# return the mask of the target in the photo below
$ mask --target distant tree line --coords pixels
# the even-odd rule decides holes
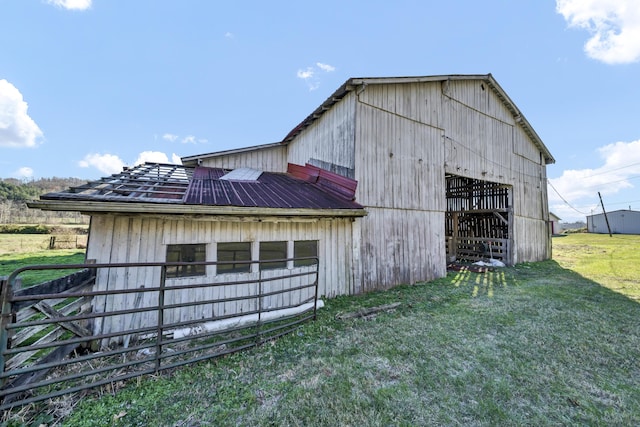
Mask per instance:
[[[27,201],[38,199],[40,195],[51,192],[59,192],[75,186],[83,185],[88,181],[77,178],[63,178],[53,177],[25,182],[14,178],[0,179],[0,224],[59,224],[63,223],[78,224],[88,224],[88,217],[77,212],[64,212],[44,211],[27,208]]]

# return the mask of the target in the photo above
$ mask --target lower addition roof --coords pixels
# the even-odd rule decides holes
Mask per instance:
[[[74,211],[88,213],[109,212],[132,213],[226,215],[249,216],[307,216],[316,217],[365,216],[367,211],[353,199],[357,182],[308,165],[304,166],[290,165],[290,173],[264,172],[250,169],[230,171],[224,169],[153,163],[146,163],[132,168],[125,168],[121,173],[60,192],[48,193],[40,196],[40,200],[28,202],[30,208],[59,211]]]

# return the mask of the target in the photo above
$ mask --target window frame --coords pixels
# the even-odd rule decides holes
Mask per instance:
[[[263,271],[266,270],[285,269],[287,268],[288,248],[288,241],[260,241],[259,244],[258,258],[260,262],[259,265],[259,269]],[[277,255],[268,255],[268,253],[274,253]],[[279,261],[268,262],[271,260],[281,260]],[[267,246],[271,246],[271,248],[267,248]]]
[[[166,250],[165,258],[166,262],[206,262],[207,258],[207,247],[206,243],[190,243],[188,244],[168,244]],[[206,276],[206,264],[201,264],[197,265],[187,265],[165,266],[165,277],[168,279],[177,279],[195,277],[201,277]],[[173,254],[177,254],[177,259],[171,259]]]
[[[217,262],[236,261],[252,261],[252,242],[218,242],[216,248]],[[227,264],[217,264],[216,273],[219,274],[250,273],[252,269],[251,268],[252,263],[241,263],[239,264],[233,263]],[[232,259],[221,259],[221,246],[226,247],[232,246],[235,245],[246,247],[241,249],[222,249],[222,252],[232,252]],[[238,258],[238,254],[248,254],[248,257],[242,257]]]
[[[293,267],[302,267],[315,265],[319,261],[318,254],[318,240],[294,240],[293,243]],[[300,251],[305,245],[309,245],[313,243],[313,249],[312,254],[307,254],[299,255]],[[318,258],[318,260],[312,259],[304,260],[300,260],[294,259],[300,256],[312,256]]]

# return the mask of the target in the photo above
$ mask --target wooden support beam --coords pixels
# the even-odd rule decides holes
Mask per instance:
[[[65,316],[43,301],[42,301],[34,305],[34,309],[35,308],[44,314],[51,319],[64,319]],[[60,322],[59,325],[68,330],[76,335],[80,337],[91,336],[91,332],[87,329],[73,321],[67,322]]]
[[[508,226],[509,224],[508,220],[507,220],[496,212],[495,210],[493,213],[503,224],[504,224]]]

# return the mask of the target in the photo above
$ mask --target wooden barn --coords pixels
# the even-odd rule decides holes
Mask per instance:
[[[354,292],[360,292],[434,279],[445,275],[447,263],[452,260],[472,261],[484,258],[496,258],[508,264],[548,259],[551,253],[548,205],[546,187],[546,165],[555,162],[551,154],[522,113],[490,74],[384,78],[351,78],[278,143],[182,158],[183,165],[199,165],[229,169],[244,167],[285,172],[288,163],[312,165],[358,181],[354,199],[366,208],[367,216],[353,223],[352,275],[346,279]]]
[[[545,165],[555,162],[551,153],[514,103],[490,74],[349,79],[280,142],[227,151],[183,157],[181,165],[141,165],[84,186],[43,196],[29,206],[49,210],[78,211],[92,215],[86,259],[100,263],[191,260],[217,261],[282,259],[305,255],[318,256],[319,295],[331,297],[432,280],[444,276],[449,262],[494,258],[508,264],[549,259],[551,251]],[[257,265],[204,266],[191,272],[176,267],[172,280],[187,284],[205,280],[253,280],[262,271]],[[139,285],[159,273],[149,270],[136,273],[104,273],[96,286],[112,289]],[[274,262],[270,270],[275,272],[308,268],[291,260]],[[201,313],[183,311],[179,317],[206,316]],[[225,307],[224,311],[244,311],[246,307]]]

